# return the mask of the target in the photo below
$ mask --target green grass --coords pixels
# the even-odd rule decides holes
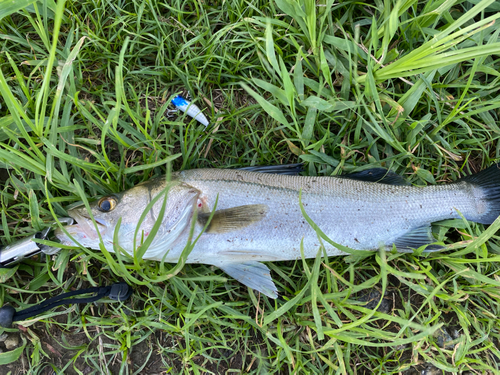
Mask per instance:
[[[386,167],[405,176],[412,184],[445,183],[482,169],[499,160],[500,52],[499,5],[494,1],[379,0],[374,2],[293,0],[211,1],[17,1],[0,0],[0,167],[8,169],[0,190],[2,245],[47,227],[74,202],[127,188],[172,169],[217,168],[304,162],[307,175],[332,175],[372,166]],[[436,237],[450,244],[447,251],[428,255],[380,253],[362,257],[355,255],[268,264],[283,298],[277,301],[259,296],[216,269],[203,265],[162,265],[157,262],[118,263],[115,256],[85,249],[66,249],[54,256],[29,260],[13,270],[0,270],[0,301],[21,308],[71,289],[111,283],[123,277],[134,282],[135,292],[129,303],[64,307],[22,324],[21,350],[0,354],[0,365],[24,357],[25,372],[37,374],[50,369],[60,373],[82,373],[86,367],[97,373],[147,374],[155,366],[163,366],[172,373],[254,373],[409,374],[430,363],[446,372],[500,373],[500,292],[500,238],[496,234],[500,222],[489,227],[452,219],[435,227]],[[166,118],[169,100],[178,93],[189,93],[212,121],[208,130],[184,115]],[[440,345],[441,330],[456,331],[451,344]],[[362,303],[360,297],[376,289],[375,304]],[[389,310],[377,311],[386,299],[391,304]]]

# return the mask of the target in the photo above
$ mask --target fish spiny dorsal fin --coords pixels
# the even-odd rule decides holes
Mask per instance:
[[[337,177],[369,182],[380,183],[392,185],[411,185],[401,176],[395,173],[383,168],[372,168],[357,172],[351,173],[346,175],[338,176]]]
[[[418,227],[406,233],[402,236],[394,241],[394,244],[398,250],[403,251],[407,251],[412,249],[416,249],[424,245],[428,245],[424,251],[427,252],[441,250],[443,247],[439,245],[429,245],[436,241],[432,235],[431,229],[431,225],[423,225],[425,226]]]
[[[253,172],[266,173],[270,174],[289,175],[299,175],[303,170],[303,163],[297,163],[295,164],[274,165],[270,166],[258,166],[239,168],[237,169]]]
[[[216,210],[212,218],[206,231],[206,233],[225,233],[241,229],[246,227],[263,219],[266,215],[268,211],[268,206],[263,204],[256,204],[254,205],[244,205],[226,209]],[[210,217],[211,213],[200,213],[198,216],[199,223],[204,226]]]

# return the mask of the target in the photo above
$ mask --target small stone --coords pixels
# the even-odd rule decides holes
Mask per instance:
[[[358,301],[366,303],[364,307],[368,309],[374,309],[377,305],[381,297],[381,293],[377,290],[373,290],[362,295],[358,299]],[[392,299],[389,293],[386,293],[379,306],[377,310],[379,312],[385,313],[389,313],[392,307]]]
[[[19,335],[15,334],[10,334],[7,339],[4,340],[4,344],[7,350],[12,350],[18,347],[19,345]]]
[[[0,335],[0,342],[2,342],[6,340],[8,336],[8,334],[6,333],[4,333]]]
[[[450,334],[454,340],[459,338],[461,335],[460,330],[455,327],[449,329]]]
[[[443,373],[443,371],[430,363],[428,363],[423,370],[422,369],[421,375],[442,375]]]
[[[454,347],[454,343],[449,343],[454,340],[452,336],[448,333],[447,329],[443,328],[441,328],[435,332],[434,335],[437,344],[440,348],[451,349]]]

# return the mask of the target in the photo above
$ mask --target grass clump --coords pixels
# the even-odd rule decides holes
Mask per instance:
[[[485,168],[500,158],[498,118],[500,55],[497,2],[492,1],[410,1],[343,2],[303,0],[198,2],[192,1],[16,1],[0,0],[0,143],[2,244],[8,243],[53,224],[54,216],[65,216],[67,207],[78,200],[120,191],[165,172],[170,163],[174,169],[236,167],[304,161],[308,175],[332,175],[380,165],[402,174],[413,184],[444,183]],[[175,373],[283,373],[412,374],[433,366],[449,373],[498,373],[499,341],[498,221],[489,227],[451,219],[435,227],[437,238],[449,244],[447,251],[428,255],[379,253],[365,257],[325,258],[268,264],[284,299],[275,301],[256,295],[221,272],[206,265],[187,265],[175,277],[176,267],[147,261],[118,272],[115,258],[88,250],[65,249],[54,256],[32,259],[11,269],[0,269],[0,301],[21,308],[68,289],[113,283],[127,272],[137,280],[134,297],[127,303],[64,307],[4,332],[22,334],[19,349],[0,353],[0,369],[5,372],[21,368],[26,373],[42,373],[48,369],[60,373],[152,373],[166,370]],[[207,129],[184,115],[166,117],[171,98],[187,91],[212,121]]]

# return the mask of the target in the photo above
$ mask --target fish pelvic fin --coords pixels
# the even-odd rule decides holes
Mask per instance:
[[[346,175],[336,176],[337,177],[361,181],[379,183],[391,185],[398,185],[405,186],[412,185],[401,176],[395,173],[383,168],[371,168],[358,172],[354,172]]]
[[[400,237],[394,241],[394,244],[398,250],[403,252],[410,251],[418,248],[425,245],[429,245],[425,248],[424,252],[428,252],[437,251],[443,249],[443,246],[432,244],[436,242],[436,241],[432,235],[431,226],[429,225],[425,225],[411,230]]]
[[[269,297],[275,299],[278,297],[278,291],[271,277],[269,268],[262,263],[254,261],[248,261],[243,263],[228,263],[218,264],[217,266],[230,276],[237,280],[241,283],[255,290],[260,292]]]
[[[241,229],[246,227],[261,220],[266,216],[269,209],[267,205],[261,204],[257,204],[253,205],[247,205],[239,206],[227,209],[216,210],[205,233],[225,233]],[[211,213],[200,213],[198,216],[198,220],[201,225],[205,226],[210,218]]]
[[[473,217],[465,217],[469,220],[483,224],[492,224],[500,214],[500,164],[496,164],[488,168],[473,175],[467,176],[454,182],[456,183],[465,182],[472,185],[480,191],[481,198],[478,198],[477,206],[486,205],[484,213]]]

